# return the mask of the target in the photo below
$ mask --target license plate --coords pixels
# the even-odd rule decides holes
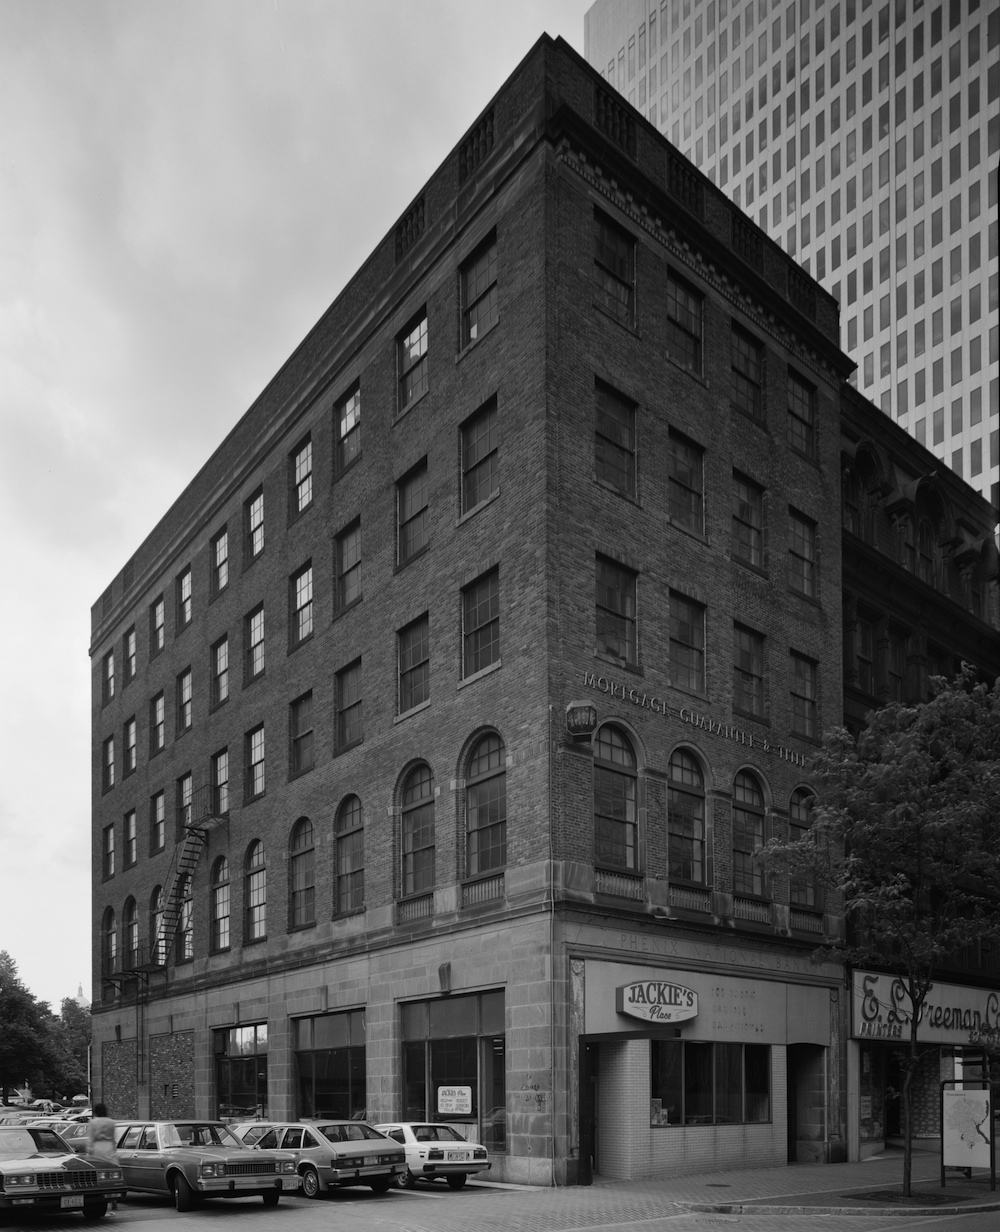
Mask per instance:
[[[73,1195],[69,1196],[62,1196],[60,1199],[60,1205],[61,1209],[74,1208],[82,1208],[84,1204],[84,1200],[82,1195]]]
[[[363,1166],[374,1166],[378,1164],[379,1160],[377,1155],[363,1157]]]
[[[470,1157],[469,1152],[465,1151],[446,1151],[446,1159],[450,1161],[467,1161]]]

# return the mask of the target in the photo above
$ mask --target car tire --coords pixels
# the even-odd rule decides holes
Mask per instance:
[[[319,1197],[320,1193],[320,1184],[317,1170],[311,1167],[306,1167],[301,1174],[301,1191],[303,1196],[310,1199],[315,1199]]]
[[[196,1208],[197,1202],[195,1193],[186,1178],[178,1172],[174,1177],[171,1184],[174,1202],[175,1210],[179,1212],[188,1212]]]
[[[457,1190],[464,1187],[468,1179],[467,1174],[463,1173],[446,1174],[446,1179],[448,1186],[452,1189]]]
[[[261,1196],[265,1207],[277,1207],[281,1195],[281,1191],[277,1189],[272,1189],[264,1192]]]
[[[108,1209],[108,1204],[106,1200],[91,1202],[85,1202],[82,1213],[83,1217],[86,1221],[95,1221],[105,1216]]]
[[[369,1182],[370,1187],[375,1194],[384,1194],[389,1190],[391,1182],[391,1177],[377,1177]]]
[[[404,1171],[396,1176],[396,1183],[399,1188],[404,1189],[414,1189],[416,1182],[416,1177],[408,1167],[405,1167]]]

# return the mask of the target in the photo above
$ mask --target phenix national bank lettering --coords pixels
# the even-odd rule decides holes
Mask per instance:
[[[639,981],[616,988],[616,1012],[659,1024],[684,1021],[696,1017],[698,1013],[698,996],[695,991],[684,986],[664,981]]]
[[[1000,995],[995,991],[948,984],[933,984],[924,1002],[918,1022],[918,1038],[921,1042],[955,1044],[1000,1044]],[[890,975],[855,970],[853,974],[853,1033],[855,1037],[888,1040],[905,1040],[909,1038],[912,1005],[903,981]]]
[[[648,710],[658,714],[674,716],[695,728],[724,738],[798,766],[806,766],[806,757],[802,754],[731,724],[721,723],[686,706],[678,709],[670,706],[665,699],[639,690],[634,687],[602,675],[598,676],[591,672],[584,671],[584,686],[604,693],[613,698],[619,698],[640,709]]]

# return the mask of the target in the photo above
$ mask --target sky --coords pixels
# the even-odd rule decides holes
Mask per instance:
[[[585,0],[63,0],[0,0],[0,429],[0,687],[0,944],[16,961],[23,984],[55,1009],[81,985],[90,998],[90,607],[401,213],[541,33],[562,37],[582,55]]]

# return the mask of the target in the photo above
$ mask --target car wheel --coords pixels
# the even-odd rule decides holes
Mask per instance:
[[[197,1203],[196,1195],[189,1183],[183,1175],[179,1173],[173,1178],[172,1187],[175,1209],[179,1212],[187,1212],[193,1210]]]
[[[95,1221],[103,1217],[106,1213],[108,1208],[108,1204],[106,1200],[92,1202],[85,1202],[83,1209],[83,1218],[88,1221]]]
[[[263,1203],[265,1207],[273,1207],[277,1206],[280,1198],[280,1190],[276,1189],[272,1189],[264,1192],[262,1196]]]
[[[391,1177],[377,1177],[369,1182],[371,1190],[377,1194],[383,1194],[387,1192],[390,1187],[391,1181]]]
[[[397,1186],[402,1189],[411,1189],[415,1187],[416,1182],[416,1178],[410,1169],[407,1166],[402,1173],[397,1175],[396,1180]]]
[[[465,1186],[467,1179],[467,1174],[463,1173],[454,1173],[446,1175],[446,1180],[449,1187],[456,1190],[460,1189]]]
[[[320,1191],[320,1185],[318,1175],[315,1169],[311,1167],[306,1167],[302,1174],[302,1179],[301,1190],[304,1197],[312,1199],[318,1198]]]

